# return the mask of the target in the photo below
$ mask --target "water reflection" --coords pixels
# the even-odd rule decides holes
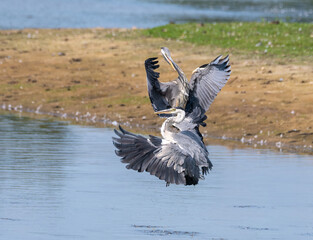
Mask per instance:
[[[0,143],[0,191],[2,204],[11,204],[18,209],[21,205],[33,206],[34,208],[39,205],[52,207],[57,206],[60,202],[59,198],[60,194],[57,190],[63,187],[65,174],[63,170],[67,160],[63,153],[64,146],[69,143],[64,141],[67,131],[66,125],[60,123],[44,121],[36,121],[25,118],[19,118],[12,116],[4,117],[0,115],[0,134],[1,138]],[[9,217],[3,216],[2,220],[21,220],[20,216]]]
[[[196,187],[173,186],[165,187],[165,183],[148,174],[126,170],[115,155],[111,139],[113,134],[111,129],[104,129],[73,126],[58,122],[43,121],[7,116],[0,116],[0,149],[1,153],[0,160],[0,239],[39,239],[188,239],[307,239],[313,235],[313,194],[311,190],[313,183],[313,160],[311,156],[274,153],[266,150],[233,150],[220,146],[208,146],[214,166],[212,173]]]

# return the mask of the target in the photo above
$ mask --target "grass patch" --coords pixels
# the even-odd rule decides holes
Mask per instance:
[[[270,55],[294,57],[303,56],[311,56],[313,51],[313,24],[305,23],[283,23],[275,24],[264,22],[257,23],[255,22],[247,22],[243,23],[239,22],[234,22],[230,23],[219,23],[199,24],[195,23],[179,24],[170,24],[163,26],[142,30],[142,32],[145,36],[184,41],[199,45],[210,45],[230,49],[235,49],[246,52],[260,53]]]

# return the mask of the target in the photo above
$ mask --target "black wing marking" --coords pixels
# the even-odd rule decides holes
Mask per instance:
[[[207,111],[217,95],[226,83],[230,76],[231,70],[229,63],[229,57],[228,54],[225,58],[221,59],[221,56],[218,57],[209,64],[199,68],[197,70],[192,76],[190,82],[191,92],[198,100],[201,107],[206,111]]]
[[[183,94],[180,89],[181,85],[179,78],[172,81],[163,83],[159,81],[160,73],[153,71],[159,68],[157,58],[149,58],[145,61],[145,65],[147,76],[147,81],[149,97],[154,111],[159,111],[177,106],[177,101],[180,102]]]
[[[148,92],[151,103],[154,110],[154,111],[158,111],[166,109],[171,108],[171,106],[169,102],[169,100],[166,95],[173,89],[175,84],[173,83],[162,83],[158,80],[160,75],[159,73],[154,71],[155,69],[159,68],[157,58],[150,58],[145,61],[145,66],[147,78]]]

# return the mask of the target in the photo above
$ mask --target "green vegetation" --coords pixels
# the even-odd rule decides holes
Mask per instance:
[[[272,55],[292,57],[304,56],[312,56],[313,48],[313,24],[303,23],[283,23],[279,22],[273,23],[262,22],[258,23],[252,22],[241,23],[237,22],[227,23],[199,24],[195,23],[179,24],[173,24],[142,30],[142,33],[146,36],[185,41],[198,45],[209,45],[252,53],[260,53],[268,55]]]

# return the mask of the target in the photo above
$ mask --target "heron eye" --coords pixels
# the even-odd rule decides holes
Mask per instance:
[[[205,64],[199,67],[200,68],[204,68],[208,66],[208,64]]]

